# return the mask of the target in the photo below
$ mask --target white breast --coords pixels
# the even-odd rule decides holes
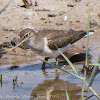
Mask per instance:
[[[49,49],[47,39],[48,38],[44,37],[44,52],[48,53],[52,53],[52,49],[51,51],[50,48]]]
[[[59,48],[59,50],[52,50],[48,47],[48,41],[47,41],[47,38],[44,38],[44,52],[47,53],[47,54],[49,57],[56,57],[60,55],[61,54],[60,51],[62,52],[65,52],[69,48],[70,44],[62,48]],[[59,50],[61,50],[59,51]]]

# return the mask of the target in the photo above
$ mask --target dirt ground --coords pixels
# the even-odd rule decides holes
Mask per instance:
[[[11,41],[14,37],[18,37],[18,35],[22,29],[29,28],[35,29],[36,31],[44,29],[50,29],[67,30],[71,29],[78,30],[86,30],[87,28],[87,24],[89,8],[90,8],[91,20],[90,26],[91,26],[90,30],[94,30],[95,31],[93,35],[90,36],[89,43],[89,48],[92,50],[96,49],[94,48],[99,48],[98,45],[94,45],[96,44],[100,44],[100,33],[99,35],[100,27],[100,1],[98,0],[79,0],[81,1],[73,0],[32,0],[32,6],[28,8],[25,8],[19,7],[24,4],[23,3],[22,0],[13,0],[3,13],[0,14],[0,44],[4,43],[2,42],[7,42]],[[26,51],[22,49],[18,48],[16,48],[16,52],[11,51],[6,54],[0,59],[0,63],[3,64],[7,64],[11,63],[13,64],[30,62],[34,61],[34,53],[31,51]],[[83,49],[83,46],[85,46],[86,40],[85,36],[84,38],[74,44],[77,46]],[[0,3],[0,9],[9,1],[7,0],[1,0]],[[35,6],[35,1],[37,2],[37,6]]]

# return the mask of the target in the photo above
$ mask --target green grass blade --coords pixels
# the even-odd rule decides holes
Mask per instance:
[[[99,95],[95,92],[91,86],[90,87],[86,81],[85,82],[85,83],[88,87],[94,94],[99,100],[100,100],[100,99]]]
[[[45,61],[47,64],[55,68],[55,67],[56,66],[56,68],[57,68],[62,71],[72,75],[83,80],[84,80],[84,78],[75,74],[68,71],[62,69],[57,66],[56,65],[51,64],[46,61]],[[92,88],[91,86],[90,88],[86,81],[84,81],[85,83],[94,94],[99,100],[100,98],[99,96]]]
[[[93,66],[100,66],[100,63],[91,63],[88,65]]]
[[[83,100],[84,88],[86,75],[86,69],[84,67],[84,80],[82,80],[82,88],[81,99]]]
[[[55,68],[55,67],[62,71],[72,75],[78,78],[83,79],[84,79],[84,78],[78,75],[71,72],[65,70],[61,68],[60,67],[50,63],[44,60],[41,61],[43,61],[49,65]]]
[[[90,8],[89,10],[88,19],[87,28],[87,32],[86,45],[86,53],[85,62],[85,66],[87,66],[88,58],[88,47],[89,39],[89,35],[90,23]]]
[[[87,100],[94,96],[95,95],[91,95],[87,97],[82,100]]]
[[[91,75],[90,80],[88,85],[91,86],[95,76],[97,74],[98,66],[94,66],[94,68]],[[98,63],[100,64],[100,55],[97,62]]]
[[[66,94],[66,100],[70,100],[67,89],[67,87],[65,88],[66,90],[65,89]]]
[[[11,0],[0,10],[0,14],[6,9],[13,0]]]
[[[5,51],[1,51],[0,54],[4,54],[15,49],[19,46],[24,42],[29,39],[27,38],[29,37],[26,38],[19,43],[15,46],[10,49],[9,49]]]
[[[79,77],[79,75],[77,71],[72,63],[62,52],[58,49],[61,54],[65,59],[74,71]]]

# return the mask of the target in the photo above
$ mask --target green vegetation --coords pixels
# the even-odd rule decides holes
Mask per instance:
[[[92,96],[96,96],[99,100],[100,99],[99,95],[93,90],[91,86],[94,78],[96,74],[98,67],[100,64],[100,56],[98,59],[97,63],[93,64],[89,64],[90,65],[94,65],[94,68],[91,75],[89,83],[87,83],[85,79],[86,79],[86,69],[84,69],[84,76],[82,77],[79,75],[74,66],[69,60],[66,56],[65,58],[65,56],[61,51],[61,54],[73,69],[74,70],[76,74],[73,76],[77,75],[76,76],[82,80],[82,87],[81,100],[86,100],[92,97]],[[85,66],[88,67],[88,63],[87,64],[88,60],[88,49],[89,39],[89,35],[90,21],[90,8],[89,10],[88,21],[87,28],[87,32],[86,45],[86,53]],[[83,95],[84,89],[85,84],[87,87],[88,88],[94,93],[88,97],[84,98],[83,99],[84,93]],[[72,72],[71,74],[73,75]],[[66,91],[66,93],[67,93],[67,92]]]
[[[98,59],[97,63],[91,64],[93,63],[89,64],[87,63],[88,61],[88,49],[89,39],[89,35],[90,21],[90,10],[89,8],[88,22],[87,27],[87,31],[86,46],[86,51],[85,64],[86,68],[87,67],[91,65],[92,66],[94,66],[94,68],[91,75],[89,83],[86,82],[86,70],[84,67],[84,76],[83,77],[79,75],[79,74],[75,67],[72,63],[60,50],[61,49],[58,49],[61,54],[68,63],[72,69],[73,69],[75,73],[70,72],[65,70],[61,68],[56,65],[51,64],[45,61],[46,63],[50,65],[59,69],[60,70],[70,74],[82,80],[82,89],[81,96],[81,100],[86,100],[94,96],[98,97],[96,98],[100,100],[100,96],[95,92],[91,86],[94,78],[96,74],[98,66],[100,65],[100,56]],[[84,99],[84,87],[86,84],[87,88],[87,89],[91,90],[93,94],[88,97],[85,97]],[[67,89],[65,86],[66,96],[66,100],[70,100],[69,96],[68,95]]]
[[[11,0],[1,9],[0,10],[0,14],[6,9],[13,0]]]
[[[89,34],[90,22],[90,10],[89,8],[88,22],[87,27],[87,31],[86,46],[86,52],[85,65],[87,68],[90,64],[92,66],[93,64],[94,68],[91,75],[89,82],[88,84],[86,81],[86,70],[84,67],[84,76],[83,77],[79,75],[79,74],[75,67],[69,59],[58,49],[61,54],[65,59],[74,71],[74,73],[67,71],[63,69],[56,65],[51,64],[46,61],[45,62],[50,65],[59,69],[60,70],[72,75],[82,80],[82,89],[81,96],[81,100],[86,100],[94,96],[95,96],[99,99],[100,99],[99,95],[94,91],[91,85],[92,85],[93,81],[93,80],[95,77],[97,70],[97,69],[100,64],[100,56],[98,59],[97,63],[91,64],[93,63],[89,64],[87,63],[88,61],[88,48],[89,40],[89,36],[88,32]],[[93,94],[88,97],[84,98],[84,87],[86,84],[87,88],[91,90]],[[11,0],[0,10],[0,14],[4,11],[13,0]],[[67,87],[65,87],[66,95],[67,100],[70,100],[69,95],[68,97]],[[3,54],[7,52],[8,51],[3,51],[5,52],[0,52],[0,54]],[[12,50],[18,46],[19,45],[21,44],[18,44],[17,46],[9,50]]]

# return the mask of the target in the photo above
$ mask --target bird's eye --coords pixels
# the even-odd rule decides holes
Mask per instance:
[[[24,38],[29,36],[29,34],[25,34],[24,37]]]
[[[29,34],[26,34],[26,36],[27,38]]]

